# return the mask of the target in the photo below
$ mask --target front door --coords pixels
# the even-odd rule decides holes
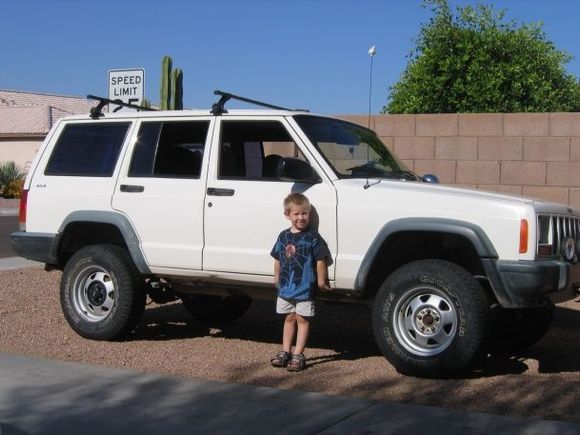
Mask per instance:
[[[228,116],[221,119],[212,148],[218,152],[212,152],[205,209],[205,245],[203,253],[203,269],[209,271],[234,272],[241,274],[264,275],[273,275],[273,260],[269,254],[280,231],[291,226],[284,216],[282,202],[290,192],[302,192],[308,197],[313,207],[313,223],[327,243],[332,254],[336,253],[336,195],[333,185],[322,175],[322,182],[315,184],[305,184],[283,181],[277,178],[275,172],[276,162],[283,157],[293,157],[313,162],[304,147],[283,118],[258,120],[254,118],[237,118]],[[329,267],[329,278],[334,278],[334,266]]]

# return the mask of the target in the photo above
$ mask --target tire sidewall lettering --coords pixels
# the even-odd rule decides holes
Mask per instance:
[[[443,280],[439,278],[433,276],[427,275],[420,275],[419,281],[426,284],[432,285],[439,289],[443,291],[446,297],[452,301],[455,306],[457,314],[458,320],[458,324],[457,331],[456,335],[460,337],[464,337],[466,332],[466,320],[465,311],[463,305],[461,301],[454,292],[450,290],[450,286]]]

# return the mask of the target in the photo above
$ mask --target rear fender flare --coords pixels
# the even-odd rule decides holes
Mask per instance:
[[[140,247],[140,241],[132,225],[127,217],[119,213],[110,211],[88,210],[76,211],[69,214],[62,223],[58,231],[62,235],[68,225],[75,222],[86,222],[110,224],[118,228],[122,235],[128,248],[130,254],[138,270],[143,274],[150,274],[151,272]]]

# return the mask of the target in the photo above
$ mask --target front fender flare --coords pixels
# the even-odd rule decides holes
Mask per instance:
[[[365,288],[373,262],[382,246],[388,238],[397,233],[412,231],[417,232],[444,233],[460,235],[470,241],[480,258],[495,259],[499,257],[492,243],[482,228],[475,224],[469,222],[451,219],[414,217],[415,218],[403,218],[394,220],[384,225],[375,238],[367,251],[359,269],[355,280],[354,287],[355,292],[363,292]]]

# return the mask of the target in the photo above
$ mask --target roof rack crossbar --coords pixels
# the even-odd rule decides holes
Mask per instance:
[[[220,99],[212,105],[211,114],[218,116],[228,111],[225,108],[225,104],[231,99],[233,99],[244,102],[264,107],[276,110],[297,111],[308,111],[304,109],[291,109],[280,106],[275,105],[243,97],[219,90],[214,90],[214,95],[219,95]]]
[[[104,116],[102,112],[102,108],[106,105],[113,104],[118,106],[112,111],[115,112],[124,107],[145,111],[156,111],[156,109],[136,105],[128,103],[118,99],[114,100],[108,99],[108,98],[91,95],[87,95],[87,99],[99,101],[98,105],[90,109],[90,117],[94,119]]]

